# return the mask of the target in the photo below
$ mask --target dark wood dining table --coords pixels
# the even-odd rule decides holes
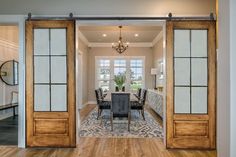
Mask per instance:
[[[135,97],[133,93],[129,92],[112,92],[110,93],[107,93],[106,98],[105,96],[104,101],[111,101],[111,94],[112,93],[130,93],[130,100],[131,102],[136,101],[138,101],[137,97]]]

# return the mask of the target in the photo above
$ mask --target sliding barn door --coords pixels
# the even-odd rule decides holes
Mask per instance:
[[[210,149],[215,149],[216,143],[216,58],[215,35],[215,21],[169,21],[167,24],[167,137],[167,148],[187,148]]]
[[[75,98],[75,25],[74,21],[60,21],[26,21],[26,117],[27,147],[76,147],[76,124],[75,119],[76,115]]]

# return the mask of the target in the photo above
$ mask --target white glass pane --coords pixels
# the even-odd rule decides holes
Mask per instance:
[[[51,55],[66,55],[66,29],[51,29]]]
[[[34,59],[34,82],[37,83],[49,83],[49,57],[46,56],[44,57],[35,56]]]
[[[101,59],[103,60],[99,60],[99,66],[104,67],[110,66],[110,60],[105,60]]]
[[[174,56],[177,57],[190,57],[190,30],[174,30]]]
[[[126,60],[114,60],[114,66],[126,66]]]
[[[34,54],[37,55],[49,55],[49,29],[34,29]]]
[[[207,87],[192,87],[192,113],[197,113],[206,114],[207,112]]]
[[[51,110],[54,111],[67,111],[67,90],[66,85],[52,85],[51,88]]]
[[[192,39],[191,40],[191,53],[192,57],[207,57],[207,30],[192,30],[191,35]]]
[[[98,79],[108,79],[106,80],[110,79],[110,69],[108,68],[99,68],[98,71]]]
[[[175,101],[174,103],[175,113],[190,113],[190,88],[188,87],[175,87]]]
[[[52,56],[51,59],[51,82],[54,83],[66,83],[67,81],[67,72],[66,57],[59,56],[61,57]]]
[[[134,59],[136,60],[130,60],[130,66],[133,67],[142,67],[143,65],[143,61],[139,59]]]
[[[174,68],[175,72],[175,85],[190,85],[190,59],[188,58],[175,58],[175,63],[173,64],[175,64]]]
[[[125,74],[126,70],[126,68],[114,68],[114,75]]]
[[[207,70],[208,72],[207,65],[207,59],[192,58],[192,85],[196,85],[207,86],[207,80],[208,82],[207,76],[208,74]]]
[[[50,100],[49,85],[35,85],[34,88],[34,110],[37,111],[50,111]]]
[[[102,91],[109,91],[109,89],[110,81],[107,81],[103,80],[105,81],[100,81],[98,82],[98,86],[104,90]]]

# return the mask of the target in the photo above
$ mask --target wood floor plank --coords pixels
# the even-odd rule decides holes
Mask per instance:
[[[162,139],[158,138],[105,138],[81,137],[77,146],[78,147],[73,149],[59,148],[55,148],[21,149],[16,147],[10,146],[0,146],[0,157],[217,157],[216,151],[198,150],[167,150],[164,145]],[[80,111],[80,117],[83,121],[88,115],[95,107],[95,105],[88,105],[81,110]],[[154,117],[158,121],[160,122],[160,117],[151,112],[151,108],[146,108]]]

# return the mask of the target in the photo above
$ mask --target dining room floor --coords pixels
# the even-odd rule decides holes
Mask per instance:
[[[113,131],[111,131],[110,112],[110,110],[103,110],[102,114],[99,119],[98,121],[97,118],[97,108],[94,108],[94,109],[90,111],[86,118],[82,121],[81,122],[79,129],[79,136],[82,137],[98,137],[109,138],[113,137],[124,138],[163,138],[163,130],[162,123],[161,119],[157,116],[155,118],[150,114],[151,110],[147,109],[145,109],[144,113],[145,117],[145,121],[142,116],[141,113],[137,110],[131,110],[131,118],[130,131],[128,131],[128,118],[124,117],[125,118],[115,118],[113,121]],[[154,112],[153,115],[155,114]]]

